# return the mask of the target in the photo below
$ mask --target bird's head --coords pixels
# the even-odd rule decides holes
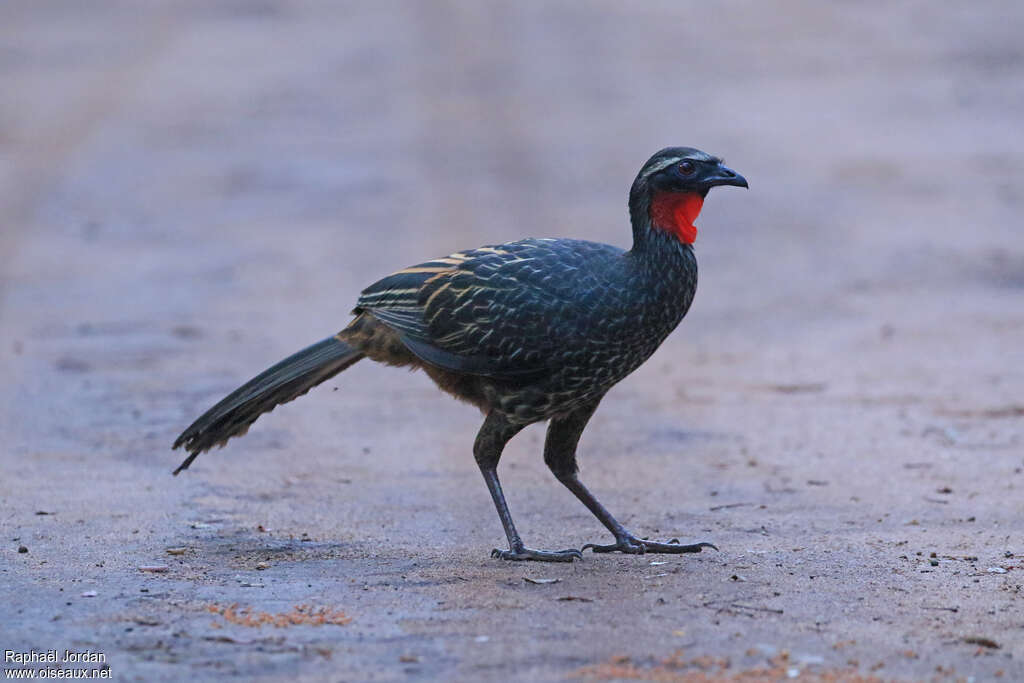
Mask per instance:
[[[636,245],[642,243],[651,230],[661,230],[690,245],[695,241],[697,230],[693,223],[701,210],[704,199],[711,188],[720,184],[748,188],[747,180],[724,164],[723,160],[696,149],[684,147],[670,147],[657,152],[644,164],[633,183],[630,193],[630,212]]]

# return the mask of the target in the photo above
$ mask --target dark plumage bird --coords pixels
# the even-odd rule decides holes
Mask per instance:
[[[199,454],[246,432],[259,415],[303,394],[364,357],[390,365],[422,368],[443,390],[478,406],[486,416],[472,449],[507,535],[509,550],[495,550],[492,555],[509,560],[571,561],[581,550],[544,551],[525,547],[516,530],[498,479],[497,466],[505,444],[528,423],[550,420],[543,455],[551,471],[615,536],[613,545],[585,545],[597,552],[698,552],[711,544],[656,543],[635,538],[598,501],[577,477],[576,447],[583,430],[607,391],[642,364],[681,321],[691,304],[697,284],[697,266],[692,246],[697,233],[693,223],[711,186],[747,186],[747,181],[717,158],[695,149],[680,147],[660,150],[642,167],[631,188],[628,202],[634,242],[629,252],[606,244],[567,239],[528,239],[459,252],[398,271],[367,287],[358,298],[351,323],[342,331],[281,361],[224,398],[186,429],[173,444],[190,454],[174,473],[186,469]]]

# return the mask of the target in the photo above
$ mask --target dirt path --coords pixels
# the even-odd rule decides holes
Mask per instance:
[[[1024,65],[1019,4],[946,10],[913,1],[868,11],[855,4],[797,3],[786,16],[760,2],[694,6],[540,3],[519,7],[405,3],[372,9],[271,1],[104,8],[33,4],[0,7],[0,263],[1,597],[0,649],[102,651],[116,680],[289,679],[307,680],[704,679],[860,676],[869,680],[1024,680],[1024,255],[1020,224],[1024,199]],[[502,532],[469,451],[480,416],[435,392],[426,377],[364,364],[262,420],[248,435],[174,479],[170,441],[208,403],[275,360],[341,327],[358,289],[384,272],[452,250],[529,235],[578,237],[627,244],[626,190],[640,162],[665,144],[691,144],[723,155],[752,181],[751,191],[712,194],[700,222],[701,289],[689,317],[652,361],[610,394],[582,441],[584,480],[641,535],[714,541],[723,551],[681,558],[593,556],[571,566],[511,565],[487,557]],[[502,463],[502,477],[523,536],[538,548],[575,546],[604,539],[597,522],[548,475],[539,453],[544,430],[535,426],[513,441]]]

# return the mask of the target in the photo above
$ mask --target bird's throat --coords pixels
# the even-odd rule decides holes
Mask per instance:
[[[694,223],[701,210],[704,199],[697,193],[659,192],[652,198],[650,209],[650,219],[653,227],[674,235],[681,241],[688,244],[694,244],[697,234],[697,229]]]

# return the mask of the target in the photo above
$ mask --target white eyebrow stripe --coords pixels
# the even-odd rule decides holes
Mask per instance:
[[[667,168],[680,162],[683,159],[680,157],[672,157],[663,160],[654,165],[650,166],[645,175],[646,176],[659,172]]]
[[[649,167],[644,174],[645,178],[662,171],[684,160],[689,160],[703,162],[721,163],[721,160],[698,150],[692,152],[684,156],[674,156],[663,159]]]

